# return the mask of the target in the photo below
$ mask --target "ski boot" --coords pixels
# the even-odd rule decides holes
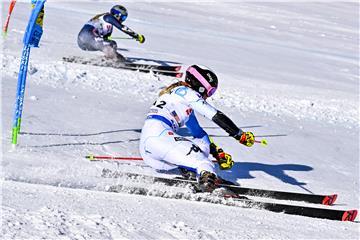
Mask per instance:
[[[117,52],[116,47],[107,46],[101,51],[103,51],[105,55],[105,59],[107,60],[111,60],[118,64],[123,64],[126,60],[126,58],[124,56]]]
[[[206,171],[202,171],[198,180],[200,190],[203,192],[211,192],[216,189],[216,184],[217,176],[213,173]]]
[[[188,170],[184,168],[179,167],[180,174],[181,174],[183,178],[188,180],[192,180],[196,181],[196,173]]]

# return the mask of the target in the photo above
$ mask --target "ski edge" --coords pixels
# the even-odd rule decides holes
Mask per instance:
[[[115,65],[110,63],[107,65],[100,62],[93,62],[91,61],[95,59],[84,59],[73,57],[61,57],[64,62],[75,64],[79,64],[95,66],[100,67],[108,67],[116,69],[122,69],[126,70],[137,71],[145,73],[152,73],[155,75],[162,75],[171,77],[180,78],[184,75],[182,72],[177,71],[170,69],[174,66],[152,65],[151,65],[132,63],[126,63],[125,61],[124,65]],[[181,69],[181,66],[175,66],[176,69]],[[169,67],[169,69],[165,68]]]
[[[225,194],[221,196],[213,196],[216,198],[208,198],[210,197],[200,195],[195,197],[190,197],[181,193],[176,194],[172,196],[167,195],[167,192],[162,190],[160,193],[155,194],[149,189],[141,187],[133,189],[128,189],[122,185],[115,185],[108,188],[108,192],[132,194],[145,196],[158,197],[166,199],[177,199],[181,200],[202,202],[242,208],[264,210],[276,213],[282,213],[292,215],[314,218],[341,221],[347,221],[354,222],[357,215],[357,210],[340,210],[324,208],[318,208],[303,206],[277,203],[253,200],[243,196],[229,194]]]
[[[259,189],[242,187],[238,185],[222,184],[218,184],[218,187],[222,187],[231,191],[235,194],[242,195],[258,197],[268,198],[280,200],[288,200],[318,204],[329,205],[333,204],[337,198],[337,194],[329,195],[320,195],[291,192],[280,191],[263,189]],[[196,181],[177,177],[173,178],[159,177],[134,173],[113,172],[113,173],[107,175],[110,177],[116,177],[124,175],[129,174],[129,176],[143,176],[148,178],[152,178],[156,181],[162,182],[168,185],[173,185],[177,183],[187,183],[196,184]]]

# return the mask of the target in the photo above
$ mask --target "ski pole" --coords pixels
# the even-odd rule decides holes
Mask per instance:
[[[268,144],[267,140],[265,139],[261,139],[263,140],[258,141],[260,140],[254,140],[255,143],[259,143],[264,146],[267,146]]]
[[[85,158],[90,160],[91,161],[104,161],[108,160],[113,161],[124,161],[128,160],[133,161],[142,161],[143,159],[144,158],[136,157],[125,157],[107,156],[96,156],[91,154],[86,156],[85,157]],[[212,162],[216,163],[217,162],[216,160],[212,160]]]
[[[130,40],[135,38],[127,37],[109,37],[110,41],[112,39],[121,39]]]
[[[90,161],[105,160],[126,160],[139,161],[143,160],[143,158],[135,157],[123,157],[107,156],[98,156],[92,155],[88,155],[84,157],[90,160]]]

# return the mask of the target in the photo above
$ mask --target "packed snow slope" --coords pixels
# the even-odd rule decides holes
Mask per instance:
[[[68,239],[260,239],[359,239],[359,223],[340,222],[274,213],[261,210],[231,207],[207,203],[119,193],[106,192],[108,187],[119,183],[134,187],[139,186],[150,188],[154,192],[165,189],[171,193],[185,190],[125,178],[115,179],[100,177],[104,168],[126,172],[135,172],[153,175],[171,176],[156,172],[140,162],[124,162],[120,164],[105,162],[90,162],[83,158],[88,154],[138,157],[139,134],[147,112],[161,88],[175,81],[171,78],[107,68],[64,63],[62,57],[70,56],[99,57],[101,53],[81,51],[77,46],[76,37],[83,24],[96,14],[108,11],[114,3],[97,1],[79,2],[47,1],[43,33],[40,49],[32,49],[25,97],[21,131],[17,148],[11,149],[11,128],[23,35],[31,11],[28,1],[17,3],[10,22],[8,37],[2,40],[1,59],[1,166],[2,170],[1,239],[63,238]],[[162,64],[181,63],[185,68],[192,63],[206,65],[214,70],[219,78],[219,90],[209,102],[224,112],[243,130],[254,132],[258,139],[267,138],[270,145],[247,148],[239,144],[209,120],[200,119],[203,126],[219,145],[232,155],[237,164],[231,169],[217,174],[244,186],[307,193],[340,194],[335,209],[359,209],[359,4],[354,2],[308,3],[192,2],[171,3],[152,1],[136,3],[124,2],[130,14],[125,23],[135,31],[145,35],[147,41],[142,45],[132,40],[118,40],[119,51],[125,56],[145,63]],[[8,3],[2,0],[2,20],[6,18]],[[127,37],[121,32],[114,30],[113,37]]]

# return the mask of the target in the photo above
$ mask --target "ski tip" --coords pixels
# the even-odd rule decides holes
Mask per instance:
[[[345,211],[342,217],[342,221],[351,221],[353,222],[356,218],[357,214],[357,210],[348,210],[350,211]]]
[[[335,194],[331,195],[325,196],[322,202],[323,205],[331,205],[335,203],[333,202],[335,202],[337,198],[337,194]]]
[[[181,70],[181,66],[177,66],[175,69],[175,71],[180,71]]]

